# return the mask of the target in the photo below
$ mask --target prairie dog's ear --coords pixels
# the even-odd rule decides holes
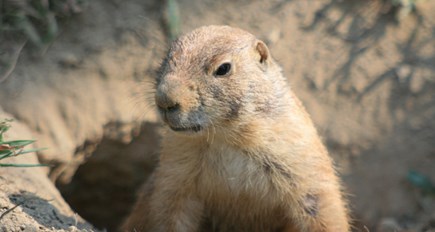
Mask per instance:
[[[256,51],[260,56],[259,62],[263,64],[267,62],[270,58],[270,54],[268,49],[266,45],[263,41],[259,40],[257,40],[255,45]]]

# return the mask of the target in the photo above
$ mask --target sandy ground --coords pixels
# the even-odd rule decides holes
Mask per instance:
[[[248,30],[267,43],[273,56],[282,66],[293,89],[305,104],[337,165],[349,195],[349,199],[357,231],[365,231],[364,226],[373,231],[428,231],[435,228],[435,196],[425,193],[406,178],[410,171],[415,171],[435,182],[435,15],[435,2],[427,1],[419,6],[418,13],[399,21],[378,1],[241,1],[195,1],[179,0],[181,31],[186,32],[202,25],[215,24],[227,24]],[[0,84],[0,106],[28,128],[33,138],[38,140],[38,146],[51,148],[38,154],[39,160],[56,165],[49,174],[73,209],[99,228],[116,229],[134,201],[135,191],[153,167],[158,149],[158,123],[153,111],[144,101],[149,93],[144,82],[153,75],[164,53],[168,41],[162,17],[163,5],[158,1],[103,1],[95,0],[80,14],[62,22],[60,35],[42,54],[36,55],[28,44],[23,50],[14,72],[6,81]],[[21,41],[0,36],[1,57],[10,56],[20,48]],[[9,197],[16,192],[13,187],[1,191],[0,211],[8,209],[15,203]],[[19,219],[23,225],[36,216],[32,214],[28,217]]]

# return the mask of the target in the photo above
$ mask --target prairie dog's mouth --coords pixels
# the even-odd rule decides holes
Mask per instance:
[[[177,127],[169,126],[173,131],[182,132],[190,132],[188,131],[194,132],[198,132],[202,130],[202,127],[199,125],[194,125],[190,127]]]

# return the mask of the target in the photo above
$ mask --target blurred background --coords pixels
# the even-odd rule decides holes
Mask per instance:
[[[225,24],[244,29],[266,42],[273,56],[281,66],[293,89],[305,105],[337,166],[347,193],[356,231],[435,231],[435,0],[321,0],[221,1],[203,0],[0,0],[0,109],[28,127],[38,146],[49,148],[38,152],[38,161],[53,165],[47,174],[73,209],[80,215],[98,228],[115,231],[135,200],[137,190],[155,166],[159,147],[159,131],[161,125],[153,109],[147,101],[151,92],[147,80],[152,79],[170,41],[178,35],[203,25]]]

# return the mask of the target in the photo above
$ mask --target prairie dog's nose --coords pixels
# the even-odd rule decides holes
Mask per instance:
[[[178,103],[167,94],[161,91],[158,91],[156,94],[155,100],[158,107],[160,109],[166,112],[174,112],[178,111],[180,107],[179,103]]]

